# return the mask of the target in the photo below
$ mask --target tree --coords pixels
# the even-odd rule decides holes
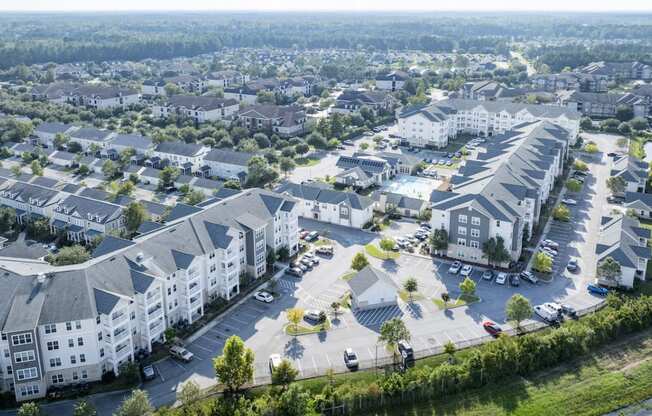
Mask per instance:
[[[180,94],[184,91],[177,85],[172,83],[166,83],[164,87],[167,96],[170,96]]]
[[[311,399],[309,393],[303,391],[299,385],[295,384],[291,384],[279,397],[274,407],[274,413],[272,414],[287,416],[302,416],[314,414],[314,410],[311,405]]]
[[[598,145],[592,142],[588,142],[584,147],[584,150],[586,153],[593,154],[598,152],[599,150]]]
[[[67,265],[77,264],[82,263],[90,259],[90,255],[88,251],[83,246],[79,245],[75,245],[67,247],[62,247],[60,250],[52,259],[53,264],[58,266]]]
[[[197,416],[200,414],[200,410],[202,395],[201,390],[198,384],[192,380],[185,381],[177,394],[177,398],[181,404],[182,410],[182,414],[188,416]]]
[[[19,165],[15,165],[11,167],[10,170],[15,177],[19,177],[22,173],[21,169]]]
[[[287,176],[289,172],[290,172],[295,169],[296,165],[294,161],[291,158],[287,157],[281,157],[279,161],[279,166],[282,172]]]
[[[489,264],[492,265],[505,263],[511,259],[509,252],[505,247],[503,237],[498,236],[495,238],[493,237],[484,242],[482,247],[483,255],[487,259]]]
[[[304,310],[300,308],[291,308],[286,311],[288,321],[293,324],[295,331],[297,330],[298,325],[301,321],[303,318],[304,314]]]
[[[284,359],[272,370],[272,384],[281,385],[286,387],[290,384],[297,378],[298,372],[292,365],[288,359]]]
[[[416,279],[412,277],[407,279],[404,283],[403,287],[405,291],[409,294],[410,301],[412,301],[412,299],[413,293],[417,292],[418,288],[418,283]]]
[[[634,117],[634,113],[632,107],[627,105],[619,105],[616,107],[616,111],[615,115],[618,120],[622,122],[625,122],[630,120]]]
[[[570,220],[570,211],[568,207],[564,204],[560,204],[554,208],[552,214],[552,215],[555,220],[567,222]]]
[[[60,149],[68,143],[69,139],[66,135],[61,133],[57,133],[54,138],[53,143],[53,147],[56,149]]]
[[[241,183],[237,180],[230,179],[225,182],[224,183],[224,188],[231,189],[240,190],[241,188]]]
[[[648,123],[646,119],[641,117],[633,117],[635,118],[631,119],[629,123],[631,127],[635,130],[640,131],[646,130],[648,127]]]
[[[113,178],[117,175],[118,171],[117,167],[113,161],[107,159],[102,166],[102,171],[103,175],[107,178]]]
[[[194,189],[193,189],[186,193],[186,194],[183,199],[186,204],[194,206],[200,203],[204,200],[205,196],[204,195],[201,191]]]
[[[277,173],[270,166],[264,157],[260,156],[254,156],[249,160],[248,165],[247,186],[263,186],[273,181],[277,178]]]
[[[43,414],[40,409],[39,405],[33,402],[26,402],[21,405],[17,412],[17,416],[40,416]]]
[[[432,249],[437,253],[447,250],[448,242],[448,235],[446,230],[442,228],[443,229],[437,229],[433,230],[432,234],[430,237],[430,244]]]
[[[171,166],[166,166],[159,174],[159,180],[160,182],[159,187],[164,188],[172,185],[180,175],[180,171],[178,169]]]
[[[16,223],[16,212],[14,208],[8,207],[0,207],[0,233],[4,234],[5,233],[11,230],[15,227]]]
[[[444,344],[444,353],[448,355],[449,357],[449,361],[453,362],[456,349],[455,344],[450,340]]]
[[[464,295],[470,296],[474,294],[476,289],[476,285],[475,281],[474,281],[468,277],[466,277],[459,285],[459,286]]]
[[[90,170],[88,166],[86,165],[80,165],[78,169],[77,170],[77,174],[80,176],[87,176],[90,172]]]
[[[244,343],[240,337],[234,335],[227,339],[223,350],[223,354],[213,360],[213,365],[217,379],[226,386],[228,393],[235,393],[245,384],[253,380],[254,365],[254,352],[249,348],[245,347]]]
[[[566,181],[565,185],[568,190],[568,191],[576,193],[581,191],[582,187],[582,183],[575,179],[570,179]]]
[[[398,317],[396,317],[384,322],[380,329],[379,342],[385,343],[387,349],[393,353],[396,358],[396,346],[399,340],[404,340],[409,341],[410,337],[409,331],[402,320]]]
[[[96,416],[97,413],[95,408],[88,402],[82,399],[75,404],[73,411],[73,416]]]
[[[520,323],[524,320],[530,318],[532,314],[532,307],[529,300],[520,294],[515,294],[506,302],[506,315],[508,319],[516,322],[516,328],[520,330]]]
[[[607,179],[606,184],[608,189],[614,194],[621,194],[625,192],[627,184],[624,179],[620,176],[612,176]]]
[[[588,117],[583,117],[580,122],[580,126],[582,130],[590,130],[593,128],[593,124],[591,119]]]
[[[43,168],[39,162],[38,160],[33,160],[31,163],[30,167],[31,167],[32,174],[38,176],[43,176],[43,172],[44,172]]]
[[[44,218],[33,220],[28,222],[26,228],[26,233],[28,237],[36,240],[41,241],[46,240],[50,235],[50,225],[48,220]]]
[[[331,309],[334,316],[337,317],[338,313],[341,306],[340,302],[336,301],[335,301],[331,303]]]
[[[143,222],[147,220],[148,216],[147,212],[142,204],[134,201],[128,205],[124,212],[126,229],[131,233],[134,233],[140,226]]]
[[[154,410],[150,403],[147,392],[137,389],[132,391],[132,394],[126,399],[122,403],[115,415],[116,416],[150,416],[153,414]]]
[[[532,268],[537,271],[544,273],[550,273],[552,270],[553,261],[549,256],[542,252],[537,252],[534,257],[533,265]]]
[[[447,304],[450,300],[450,296],[447,292],[443,292],[442,294],[441,292],[441,298],[444,303],[444,309],[448,308],[447,307]]]
[[[326,149],[328,145],[326,140],[323,135],[317,132],[313,132],[308,135],[306,139],[306,143],[318,149]]]
[[[585,172],[587,172],[589,169],[588,165],[584,162],[582,160],[576,159],[573,163],[573,168],[578,171]]]
[[[610,256],[598,264],[597,270],[597,274],[604,279],[617,282],[622,273],[621,265],[615,260]]]
[[[379,247],[388,254],[395,246],[395,241],[390,238],[382,238],[379,243]]]
[[[351,267],[354,270],[359,271],[363,269],[370,264],[367,258],[364,253],[360,252],[356,254],[352,260]]]

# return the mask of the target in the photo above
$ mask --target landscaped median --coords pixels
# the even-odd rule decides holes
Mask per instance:
[[[398,259],[400,255],[398,252],[388,251],[384,251],[376,245],[372,243],[368,243],[370,244],[365,245],[365,249],[366,253],[373,257],[383,260],[394,260]]]
[[[284,331],[287,335],[296,336],[312,334],[328,331],[331,327],[330,319],[326,319],[327,320],[321,323],[314,325],[309,324],[304,321],[303,323],[296,325],[289,323],[284,327]]]
[[[451,309],[475,303],[481,300],[478,296],[474,295],[466,294],[462,294],[456,299],[449,300],[445,302],[441,299],[433,298],[432,301],[440,310]]]

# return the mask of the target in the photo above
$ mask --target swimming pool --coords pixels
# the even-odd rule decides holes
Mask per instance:
[[[441,180],[404,175],[400,175],[392,179],[384,182],[381,190],[424,200],[429,200],[432,191],[438,188],[442,184]]]

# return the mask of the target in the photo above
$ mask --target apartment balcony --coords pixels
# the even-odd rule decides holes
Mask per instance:
[[[128,321],[128,314],[126,313],[120,313],[113,316],[110,322],[112,327],[116,327]]]
[[[116,362],[122,361],[132,354],[132,349],[129,343],[127,341],[127,343],[117,346],[115,350],[115,354]]]
[[[161,299],[161,295],[160,291],[155,291],[154,294],[147,297],[146,302],[147,306],[149,306],[157,302]]]
[[[188,287],[188,294],[191,296],[195,295],[195,294],[201,290],[201,286],[199,282],[192,282]]]
[[[117,330],[112,334],[106,334],[105,337],[107,343],[114,345],[118,344],[126,339],[128,339],[130,332],[128,329],[123,328]]]
[[[163,308],[161,303],[159,302],[158,304],[153,307],[149,308],[147,312],[147,319],[148,321],[156,318],[162,314],[162,310]]]
[[[189,306],[191,310],[197,308],[201,306],[201,297],[197,296],[198,297],[191,298],[189,302]]]

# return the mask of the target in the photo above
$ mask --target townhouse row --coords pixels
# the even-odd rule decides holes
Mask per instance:
[[[107,371],[119,374],[122,365],[130,361],[141,351],[151,351],[153,344],[164,341],[165,329],[172,326],[192,324],[203,315],[206,304],[219,298],[229,301],[240,292],[240,282],[243,275],[256,280],[267,273],[267,254],[285,247],[292,256],[298,251],[298,224],[296,204],[294,198],[259,189],[252,189],[245,192],[190,211],[149,233],[130,241],[108,236],[96,249],[88,262],[74,266],[56,267],[36,276],[24,276],[5,269],[0,276],[0,291],[5,294],[0,301],[0,391],[13,391],[18,402],[44,397],[50,388],[100,380]]]

